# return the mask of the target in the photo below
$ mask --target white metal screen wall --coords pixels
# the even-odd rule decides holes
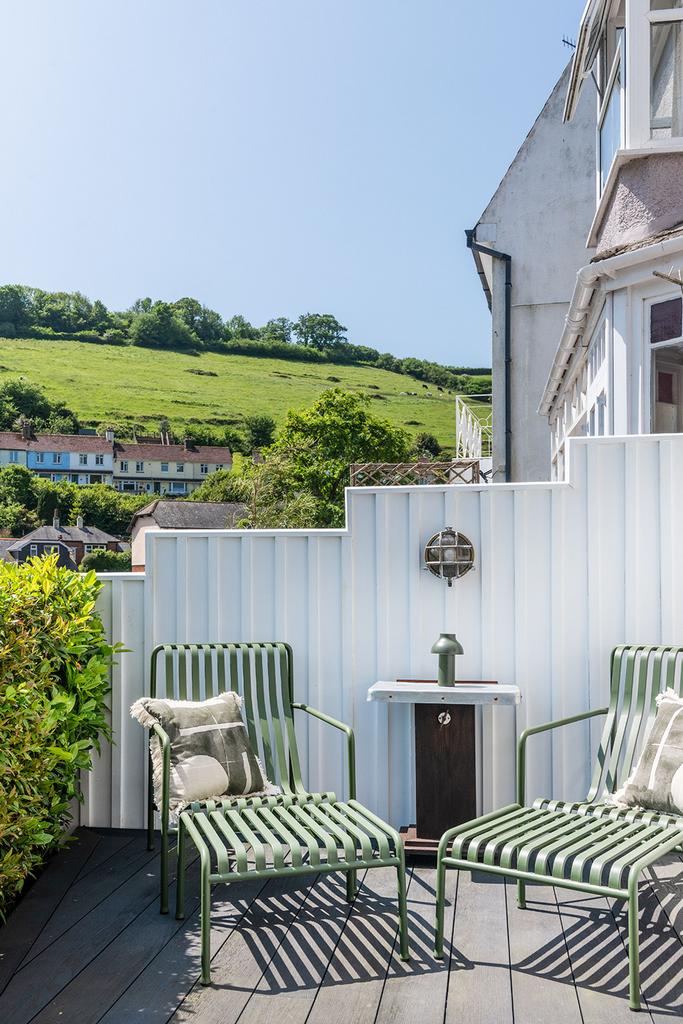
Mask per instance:
[[[435,676],[436,667],[429,649],[440,630],[455,631],[466,650],[458,665],[459,677],[519,684],[523,695],[517,728],[598,706],[607,700],[609,649],[621,642],[683,643],[683,436],[577,439],[571,442],[569,483],[355,489],[348,492],[348,531],[279,531],[151,532],[147,535],[146,576],[109,576],[100,602],[108,629],[132,651],[120,657],[113,681],[114,748],[106,750],[87,783],[83,822],[124,826],[142,826],[142,729],[127,717],[128,704],[144,689],[150,648],[162,641],[286,640],[294,646],[296,696],[353,724],[357,732],[359,798],[398,825],[414,815],[410,710],[366,704],[366,687],[378,678]],[[586,790],[594,736],[584,724],[529,741],[529,795],[581,796]],[[496,707],[482,714],[479,739],[483,810],[512,800],[514,792],[513,712]],[[450,588],[421,569],[421,549],[430,535],[447,525],[457,526],[476,546],[476,569]],[[320,725],[301,723],[302,760],[312,789],[345,790],[339,735]]]

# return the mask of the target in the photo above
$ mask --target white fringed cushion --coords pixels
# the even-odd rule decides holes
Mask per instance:
[[[635,768],[621,790],[614,794],[615,802],[623,806],[633,806],[675,814],[683,814],[683,701],[673,690],[669,689],[657,697],[657,709],[654,721],[640,758]]]
[[[174,812],[190,803],[228,796],[275,793],[280,792],[267,779],[261,764],[250,743],[246,727],[241,716],[241,698],[235,692],[228,692],[204,701],[178,701],[162,699],[141,698],[131,706],[131,716],[148,728],[159,723],[170,738],[170,809]],[[160,807],[163,762],[160,739],[153,733],[150,743],[154,778],[155,802]]]

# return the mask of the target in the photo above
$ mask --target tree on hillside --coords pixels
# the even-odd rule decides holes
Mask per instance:
[[[230,318],[225,324],[224,334],[226,338],[245,339],[257,339],[260,331],[242,316],[238,314]]]
[[[237,503],[244,502],[249,496],[249,489],[244,477],[239,475],[233,471],[224,469],[215,471],[207,476],[198,488],[192,492],[189,501],[196,501],[231,502]]]
[[[17,504],[31,511],[36,510],[38,495],[38,479],[33,472],[23,465],[8,465],[0,469],[0,503],[4,505]]]
[[[291,342],[293,324],[287,317],[279,317],[274,319],[269,320],[261,330],[261,333],[264,339],[271,339],[287,343]]]
[[[8,536],[18,538],[23,536],[39,526],[39,521],[35,512],[29,510],[24,506],[16,502],[0,503],[0,536]]]
[[[184,297],[172,303],[172,307],[176,314],[194,334],[203,342],[212,342],[220,340],[223,334],[224,326],[220,314],[203,305],[196,299],[189,297]]]
[[[307,313],[300,316],[291,329],[302,345],[322,350],[334,348],[346,342],[346,334],[347,328],[341,325],[332,314]]]
[[[155,303],[149,311],[137,314],[133,320],[130,331],[131,339],[133,344],[146,347],[173,349],[184,349],[197,347],[200,343],[193,331],[180,318],[169,303],[159,301]]]
[[[349,464],[356,462],[402,462],[408,457],[411,445],[409,433],[370,413],[368,399],[336,388],[324,392],[312,406],[299,412],[290,411],[271,451],[275,457],[285,461],[293,487],[311,494],[318,501],[316,526],[342,525],[344,513],[344,489],[348,482]]]
[[[440,456],[442,451],[441,446],[437,438],[433,434],[426,432],[421,432],[416,435],[414,439],[413,446],[414,451],[418,458],[436,459]]]
[[[133,514],[149,502],[149,495],[139,495],[123,494],[104,484],[93,484],[86,487],[78,487],[70,513],[70,520],[74,522],[78,514],[82,516],[86,525],[95,526],[119,538],[127,534]]]
[[[5,285],[0,287],[0,324],[11,324],[15,332],[22,332],[31,322],[31,289],[20,285]]]
[[[0,429],[5,430],[18,429],[22,418],[30,419],[35,429],[39,431],[77,433],[79,424],[75,414],[61,403],[52,402],[42,389],[22,378],[13,378],[0,385]]]
[[[275,422],[273,418],[266,414],[256,414],[245,417],[246,437],[246,443],[248,452],[266,447],[272,443],[275,432]]]
[[[51,524],[55,510],[59,510],[61,522],[68,522],[79,489],[79,485],[68,482],[55,483],[45,479],[36,479],[37,490],[36,513],[41,523]]]

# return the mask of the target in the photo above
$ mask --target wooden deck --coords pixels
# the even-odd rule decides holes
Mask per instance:
[[[214,892],[213,985],[205,989],[198,984],[198,920],[196,863],[189,871],[187,920],[159,915],[156,895],[158,856],[148,853],[141,832],[81,830],[76,843],[52,860],[0,933],[0,1023],[8,1024],[124,1024],[171,1021],[175,1024],[248,1024],[276,1020],[290,1024],[371,1024],[375,1022],[499,1024],[600,1024],[633,1021],[626,999],[625,915],[618,904],[548,888],[530,887],[527,911],[516,908],[513,885],[449,872],[448,951],[442,964],[432,959],[434,869],[423,864],[411,867],[408,894],[413,962],[401,964],[396,953],[395,874],[390,868],[367,871],[352,909],[345,904],[343,877],[335,875],[218,887]],[[640,1018],[659,1023],[683,1016],[683,860],[671,856],[641,888],[642,992],[648,1004]]]

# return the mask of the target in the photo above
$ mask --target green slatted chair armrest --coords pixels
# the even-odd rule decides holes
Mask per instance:
[[[355,735],[351,727],[328,715],[303,703],[291,702],[292,709],[301,710],[324,723],[344,732],[347,738],[348,772],[349,789],[348,800],[354,800],[356,795],[355,752]]]
[[[539,725],[526,728],[520,735],[517,748],[517,803],[523,806],[525,802],[525,792],[526,744],[529,737],[534,735],[593,718],[593,717],[606,715],[610,707],[603,707]]]

